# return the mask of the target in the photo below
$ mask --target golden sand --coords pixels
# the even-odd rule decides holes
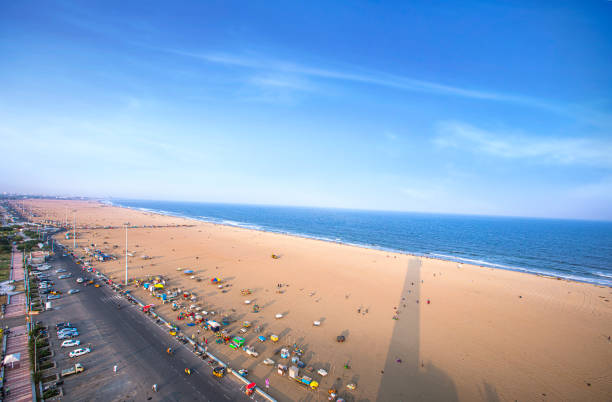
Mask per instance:
[[[129,229],[130,279],[163,274],[171,286],[196,292],[199,304],[220,314],[232,312],[239,321],[231,326],[235,334],[243,319],[265,327],[263,333],[280,335],[278,344],[258,342],[252,330],[246,335],[247,343],[254,345],[260,357],[254,358],[209,341],[210,351],[229,362],[233,368],[248,368],[252,379],[261,385],[270,378],[270,394],[280,400],[327,400],[327,390],[333,386],[351,399],[391,401],[424,400],[490,400],[611,401],[612,397],[612,288],[380,251],[303,238],[236,228],[114,207],[86,201],[27,200],[25,206],[39,216],[34,220],[51,219],[64,222],[76,210],[77,226],[119,226],[128,220],[133,225],[155,225],[164,227]],[[328,376],[311,375],[322,383],[318,394],[276,373],[276,369],[260,364],[267,356],[278,362],[277,348],[296,343],[305,351],[304,360],[308,365],[330,371]],[[78,254],[89,244],[118,256],[118,260],[95,264],[96,268],[117,280],[124,278],[125,229],[78,229]],[[156,307],[159,314],[178,323],[190,337],[196,330],[178,320],[168,304]],[[208,282],[214,276],[231,285],[227,294]],[[179,267],[194,270],[201,283],[175,270]],[[154,301],[143,289],[134,293],[144,301]],[[253,313],[245,298],[261,306],[260,313]],[[244,297],[239,290],[250,287],[252,294]],[[339,334],[347,336],[344,343],[335,342]],[[350,382],[358,386],[353,392],[345,388]],[[64,244],[72,247],[72,242],[57,237]],[[312,327],[315,320],[321,321],[320,327]],[[276,293],[280,282],[284,293]],[[211,341],[210,332],[202,331]],[[144,261],[142,255],[153,257]]]

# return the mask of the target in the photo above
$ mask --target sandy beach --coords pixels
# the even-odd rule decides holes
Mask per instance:
[[[335,387],[349,400],[499,401],[608,401],[612,400],[612,288],[363,248],[322,241],[232,227],[109,206],[90,201],[34,200],[22,202],[36,221],[52,220],[71,223],[76,210],[77,240],[76,254],[84,255],[84,248],[92,245],[119,258],[94,264],[95,268],[119,281],[124,277],[125,230],[120,227],[126,222],[139,228],[129,228],[129,278],[134,280],[163,274],[170,286],[197,293],[199,306],[219,314],[230,313],[237,321],[229,327],[235,335],[244,319],[263,326],[263,335],[276,334],[281,338],[277,344],[259,342],[252,328],[245,337],[259,353],[257,359],[214,342],[210,332],[183,325],[169,304],[155,306],[158,313],[177,323],[186,334],[209,338],[210,351],[237,368],[248,368],[252,379],[262,387],[266,378],[270,379],[270,394],[279,400],[326,400],[328,388]],[[274,350],[294,343],[304,350],[304,362],[315,369],[325,368],[329,376],[311,375],[321,383],[318,393],[278,375],[274,368],[260,364],[267,357],[280,361]],[[141,300],[156,303],[142,287],[130,287]],[[209,281],[216,276],[229,285],[224,292]],[[194,270],[194,280],[176,268]],[[73,245],[60,234],[56,239],[68,247]],[[347,337],[344,343],[335,342],[338,334]],[[257,314],[252,311],[253,302],[262,308]],[[240,294],[246,287],[253,292],[246,297]],[[347,390],[348,383],[356,384],[356,390]]]

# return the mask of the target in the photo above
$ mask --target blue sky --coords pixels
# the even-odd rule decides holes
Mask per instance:
[[[5,155],[0,160],[0,187],[2,191],[96,196],[459,213],[601,219],[612,218],[612,1],[497,2],[479,1],[441,2],[229,2],[91,2],[25,1],[0,4],[0,134]]]

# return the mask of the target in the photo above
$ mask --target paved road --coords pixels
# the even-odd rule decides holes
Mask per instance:
[[[54,326],[56,322],[69,321],[78,327],[82,346],[91,343],[92,353],[73,359],[67,357],[71,347],[60,350],[55,331],[51,330],[51,340],[56,351],[56,360],[61,370],[76,362],[81,362],[86,368],[86,372],[64,379],[65,400],[134,401],[157,400],[172,401],[199,400],[222,401],[239,401],[248,399],[239,389],[240,384],[229,375],[222,379],[212,376],[211,369],[206,362],[194,355],[189,348],[179,343],[167,333],[167,328],[158,325],[139,311],[138,307],[126,301],[103,284],[100,288],[76,284],[76,278],[87,274],[67,256],[62,258],[60,254],[51,261],[53,268],[50,272],[58,290],[64,293],[59,300],[52,300],[53,310],[42,313],[39,319],[50,326]],[[73,274],[73,278],[60,280],[54,272],[59,268],[64,268]],[[168,345],[177,351],[173,357],[165,352]],[[153,393],[151,389],[153,383],[158,383],[159,393]],[[80,293],[72,295],[66,293],[71,288],[79,289]],[[183,372],[186,367],[191,368],[192,373],[189,377]],[[118,372],[113,374],[113,367],[118,364]],[[123,306],[117,310],[118,302]]]

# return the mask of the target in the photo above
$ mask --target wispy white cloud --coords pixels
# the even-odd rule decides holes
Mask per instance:
[[[477,153],[482,153],[502,158],[523,159],[538,159],[543,162],[561,164],[577,164],[612,168],[612,141],[593,138],[579,138],[543,137],[508,131],[490,131],[459,122],[443,122],[438,125],[439,135],[433,140],[436,145],[443,147],[455,148]]]
[[[263,88],[267,88],[281,90],[289,90],[310,91],[315,90],[313,86],[305,80],[294,77],[278,75],[265,74],[267,75],[257,75],[250,77],[249,82],[251,84]]]
[[[343,70],[314,67],[298,63],[270,58],[265,58],[255,55],[239,55],[219,53],[202,53],[171,49],[156,49],[170,53],[201,60],[206,62],[244,68],[282,72],[326,79],[347,81],[351,82],[381,86],[400,90],[456,96],[467,98],[518,103],[541,108],[554,109],[555,107],[537,99],[519,95],[501,93],[461,87],[380,72],[347,67]]]

